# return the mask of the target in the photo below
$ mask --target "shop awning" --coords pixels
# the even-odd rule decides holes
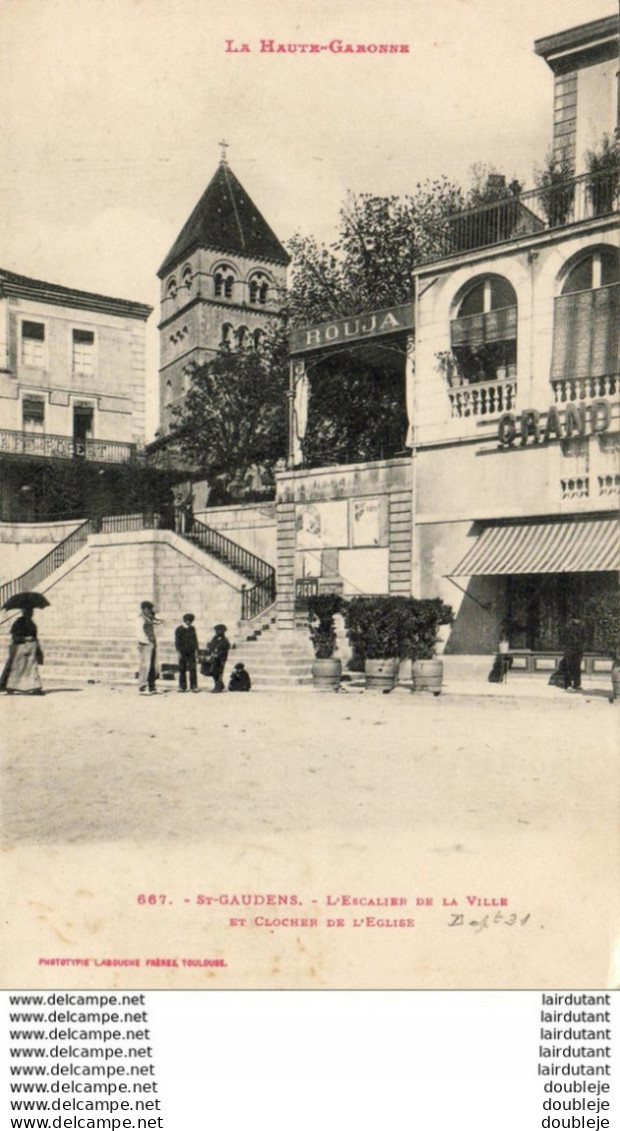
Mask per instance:
[[[559,522],[522,523],[511,525],[493,525],[485,528],[460,563],[452,571],[451,576],[494,575],[545,573],[615,571],[620,569],[620,521],[614,517],[591,519],[576,519]]]

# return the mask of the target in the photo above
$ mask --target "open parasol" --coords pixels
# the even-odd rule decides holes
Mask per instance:
[[[42,594],[34,591],[30,592],[25,591],[15,594],[7,599],[3,607],[6,610],[43,608],[48,607],[50,603],[46,597]]]

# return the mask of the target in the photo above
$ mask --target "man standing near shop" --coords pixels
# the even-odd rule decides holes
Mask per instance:
[[[573,616],[565,626],[563,637],[564,657],[564,686],[566,690],[581,690],[581,669],[586,640],[585,626],[578,616]]]

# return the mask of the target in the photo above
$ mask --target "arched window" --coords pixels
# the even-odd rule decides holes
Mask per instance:
[[[259,328],[254,331],[252,336],[253,342],[253,346],[255,351],[259,351],[261,348],[264,340],[265,334],[264,330]]]
[[[173,389],[172,382],[169,378],[166,383],[165,390],[165,402],[164,402],[166,406],[170,405],[173,399]]]
[[[233,332],[233,326],[229,323],[223,323],[221,329],[221,334],[220,349],[229,350],[232,348]]]
[[[601,246],[588,251],[577,258],[567,272],[561,291],[563,295],[576,293],[580,291],[618,284],[620,277],[619,267],[620,259],[620,254],[617,249],[609,246]]]
[[[269,294],[270,279],[265,272],[254,272],[249,280],[249,303],[252,305],[264,305],[268,302]]]
[[[192,270],[190,265],[186,264],[182,271],[182,284],[190,291],[192,284]]]
[[[458,384],[468,384],[516,377],[517,349],[517,298],[513,287],[506,279],[497,275],[488,275],[476,279],[461,296],[456,308],[456,315],[451,322],[451,343],[454,362],[454,378]]]
[[[557,400],[577,399],[585,395],[604,396],[614,392],[616,376],[620,368],[620,252],[609,244],[590,248],[569,260],[560,278],[560,293],[555,302],[553,347],[551,373]]]
[[[213,275],[214,283],[214,297],[230,299],[233,297],[233,289],[235,281],[235,277],[233,269],[227,264],[221,264],[216,267]]]
[[[177,283],[175,278],[171,277],[168,281],[167,286],[167,296],[174,300],[177,294]]]
[[[235,333],[238,350],[244,350],[248,344],[249,332],[247,326],[239,326]]]

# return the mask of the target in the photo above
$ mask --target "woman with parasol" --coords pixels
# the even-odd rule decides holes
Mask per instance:
[[[43,656],[38,640],[37,627],[33,619],[33,609],[46,607],[50,604],[43,595],[35,592],[17,593],[6,601],[4,610],[21,609],[21,614],[11,625],[11,641],[7,662],[0,678],[0,691],[5,691],[9,694],[16,693],[39,695],[43,693],[38,667],[43,660]]]

